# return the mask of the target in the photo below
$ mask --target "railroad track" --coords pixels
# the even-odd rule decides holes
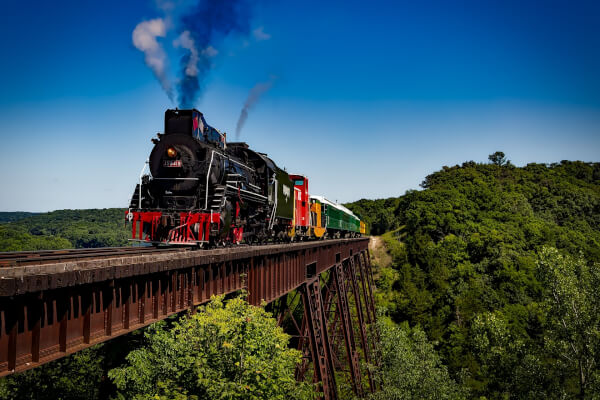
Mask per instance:
[[[0,268],[13,267],[18,266],[48,264],[94,258],[105,258],[146,254],[161,252],[177,252],[190,251],[186,248],[165,248],[143,247],[107,247],[105,248],[77,249],[51,250],[33,251],[4,252],[0,252]]]

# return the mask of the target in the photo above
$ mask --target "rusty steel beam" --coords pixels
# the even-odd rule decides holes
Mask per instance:
[[[346,281],[344,271],[342,264],[337,264],[332,270],[333,278],[338,299],[336,310],[340,317],[341,321],[340,325],[344,338],[347,358],[350,370],[351,382],[354,393],[361,397],[363,395],[362,391],[361,378],[358,355],[356,351],[356,346],[352,324],[346,289]]]
[[[372,293],[370,289],[370,285],[368,281],[368,272],[364,266],[361,256],[358,261],[358,275],[361,285],[367,312],[366,313],[367,317],[367,321],[370,325],[375,318],[374,304],[372,301]]]
[[[362,285],[364,298],[365,300],[368,318],[368,322],[371,332],[371,334],[374,339],[372,342],[375,365],[379,366],[380,364],[375,343],[380,343],[379,333],[375,322],[376,318],[373,291],[375,287],[370,261],[370,256],[368,251],[361,254],[358,258],[358,263],[359,279]]]
[[[0,268],[0,377],[31,368],[140,328],[179,312],[190,310],[208,301],[212,295],[220,295],[247,289],[249,303],[256,305],[269,303],[311,281],[327,270],[354,255],[366,252],[368,239],[360,238],[262,246],[244,246],[213,250],[153,252],[112,254],[49,262]]]
[[[354,258],[353,258],[347,263],[347,267],[350,277],[350,282],[355,303],[358,325],[363,353],[366,362],[370,364],[371,358],[369,344],[366,332],[361,297],[360,290],[358,284],[358,280],[356,272]],[[373,378],[370,370],[367,368],[367,372],[371,393],[376,390]],[[368,307],[365,301],[365,306],[368,314]]]
[[[308,333],[314,370],[318,382],[320,382],[322,392],[325,400],[334,400],[338,399],[332,353],[327,330],[327,323],[318,276],[310,281],[303,284],[300,289],[302,296],[305,313],[306,325]]]
[[[366,251],[359,251],[342,260],[313,280],[305,284],[294,294],[293,299],[300,293],[303,297],[303,310],[301,322],[295,317],[299,304],[293,300],[272,308],[279,322],[294,339],[296,347],[303,353],[303,360],[296,370],[296,378],[303,381],[310,361],[312,361],[314,382],[322,382],[321,389],[326,400],[339,397],[333,378],[341,372],[349,374],[349,382],[355,395],[364,397],[356,337],[358,331],[364,361],[369,365],[374,356],[369,345],[374,339],[367,336],[365,314],[369,313],[368,303],[371,299],[368,290],[361,292],[360,278],[366,274],[357,275],[357,267]],[[377,391],[370,367],[366,371],[370,391]],[[354,297],[355,307],[350,308],[350,294]],[[322,320],[316,310],[322,306]],[[339,340],[344,340],[344,345],[339,344]],[[319,296],[315,295],[318,290]]]

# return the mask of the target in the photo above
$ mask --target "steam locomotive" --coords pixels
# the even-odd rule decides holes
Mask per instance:
[[[188,110],[170,109],[165,112],[164,133],[152,139],[154,146],[134,191],[126,217],[132,225],[132,239],[153,244],[188,245],[203,247],[230,244],[279,242],[295,240],[354,237],[365,233],[365,225],[351,211],[320,196],[309,196],[307,177],[289,173],[279,168],[266,154],[252,150],[245,142],[227,143],[225,134],[207,124],[203,114],[195,109]]]

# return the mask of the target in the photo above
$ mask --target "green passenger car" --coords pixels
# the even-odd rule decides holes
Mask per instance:
[[[343,206],[334,203],[321,196],[310,196],[311,202],[316,202],[321,204],[321,219],[329,234],[334,234],[338,233],[341,235],[348,233],[360,234],[360,220],[349,210]]]

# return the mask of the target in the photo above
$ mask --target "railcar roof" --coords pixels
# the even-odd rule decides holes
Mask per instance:
[[[352,216],[357,219],[359,219],[354,213],[342,205],[334,203],[323,196],[315,195],[310,195],[310,199],[311,198],[317,199],[320,202],[328,205],[338,209]]]

